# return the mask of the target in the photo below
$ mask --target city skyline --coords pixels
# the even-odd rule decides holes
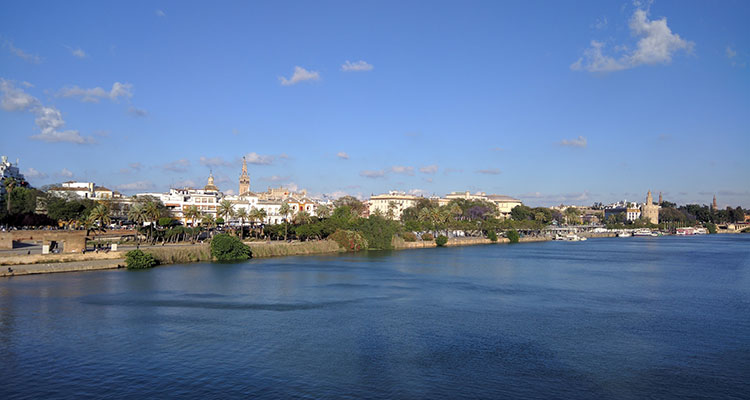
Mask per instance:
[[[677,2],[657,1],[652,3],[570,4],[472,3],[472,8],[452,3],[355,5],[338,3],[280,5],[229,3],[209,9],[199,3],[115,4],[44,4],[44,14],[36,2],[8,5],[0,20],[1,153],[20,162],[21,170],[35,187],[68,180],[90,181],[129,194],[181,186],[203,186],[211,169],[221,190],[236,194],[242,156],[247,156],[252,191],[280,185],[305,188],[315,195],[371,195],[394,189],[428,195],[467,190],[511,195],[530,205],[606,203],[624,199],[640,201],[648,189],[674,202],[709,204],[714,194],[723,205],[750,207],[749,160],[731,155],[748,135],[750,99],[748,15],[750,6],[741,2],[684,6]]]

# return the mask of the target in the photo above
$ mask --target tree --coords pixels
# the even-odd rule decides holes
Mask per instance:
[[[140,228],[142,227],[144,223],[148,221],[149,217],[143,204],[137,203],[131,206],[128,212],[128,219],[133,222]],[[140,241],[140,237],[138,234],[138,241]]]
[[[233,204],[228,200],[222,200],[219,204],[217,208],[217,216],[223,217],[225,221],[229,221],[231,217],[233,217],[235,213],[233,208]]]
[[[99,204],[90,211],[89,218],[93,221],[98,221],[99,230],[103,232],[105,231],[105,227],[111,223],[110,213],[111,213],[110,209],[104,204]]]
[[[240,240],[242,240],[244,235],[244,225],[245,219],[247,219],[249,215],[246,208],[239,208],[235,213],[235,217],[239,219],[240,223]]]
[[[319,205],[316,210],[316,215],[320,218],[329,218],[331,215],[331,207],[327,205],[323,204],[324,205]]]
[[[285,230],[284,239],[286,241],[288,237],[288,217],[291,213],[291,208],[287,202],[283,202],[280,207],[279,212],[280,215],[284,217],[285,226]]]
[[[564,214],[566,221],[566,223],[570,224],[572,220],[572,222],[577,224],[580,220],[579,215],[580,215],[580,211],[576,208],[572,207],[568,207],[564,210]]]
[[[294,223],[298,225],[309,224],[312,220],[312,218],[308,212],[301,210],[294,216]]]
[[[337,208],[344,206],[348,206],[355,215],[355,216],[359,216],[363,214],[366,208],[363,202],[352,196],[344,196],[334,201],[334,206]]]
[[[143,204],[143,209],[145,214],[147,218],[150,223],[149,236],[151,240],[155,237],[153,233],[156,227],[156,223],[161,216],[161,212],[158,205],[159,203],[152,199],[147,199]]]
[[[511,218],[514,220],[519,221],[531,219],[532,213],[531,208],[523,205],[518,205],[511,210]]]
[[[4,179],[3,184],[5,185],[6,193],[6,202],[7,210],[8,214],[11,214],[11,203],[10,194],[15,187],[17,186],[18,182],[15,178],[9,177]]]
[[[186,220],[190,220],[192,226],[193,224],[194,227],[196,219],[200,218],[200,212],[197,207],[198,206],[189,206],[184,210],[183,214]]]

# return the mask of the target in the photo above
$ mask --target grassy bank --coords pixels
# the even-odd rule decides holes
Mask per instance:
[[[168,247],[143,249],[145,253],[153,255],[156,260],[161,264],[169,264],[212,261],[212,259],[209,244],[197,244],[189,246]]]
[[[277,243],[269,242],[246,242],[252,250],[253,258],[261,258],[283,256],[329,253],[344,252],[337,243],[327,240],[319,241],[297,242],[288,243],[284,242]]]

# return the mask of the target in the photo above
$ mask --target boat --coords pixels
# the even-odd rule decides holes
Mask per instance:
[[[585,241],[588,239],[584,237],[581,237],[573,233],[571,233],[564,236],[559,235],[559,234],[554,237],[553,240],[564,241]]]
[[[628,232],[622,231],[624,232],[619,232],[617,233],[617,237],[630,237],[633,235],[629,232]]]
[[[657,234],[652,232],[651,230],[647,229],[639,229],[632,234],[633,236],[648,237],[655,237],[659,235]]]

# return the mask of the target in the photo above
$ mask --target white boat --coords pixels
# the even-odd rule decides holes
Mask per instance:
[[[554,237],[553,240],[566,241],[586,241],[587,239],[588,238],[578,236],[578,235],[571,233],[564,236],[559,235],[559,234]]]
[[[630,237],[633,235],[629,232],[618,232],[617,235],[617,237]]]
[[[648,237],[652,237],[659,236],[655,233],[654,233],[648,229],[641,229],[636,231],[631,235],[635,236],[639,236],[644,237],[644,236]]]

